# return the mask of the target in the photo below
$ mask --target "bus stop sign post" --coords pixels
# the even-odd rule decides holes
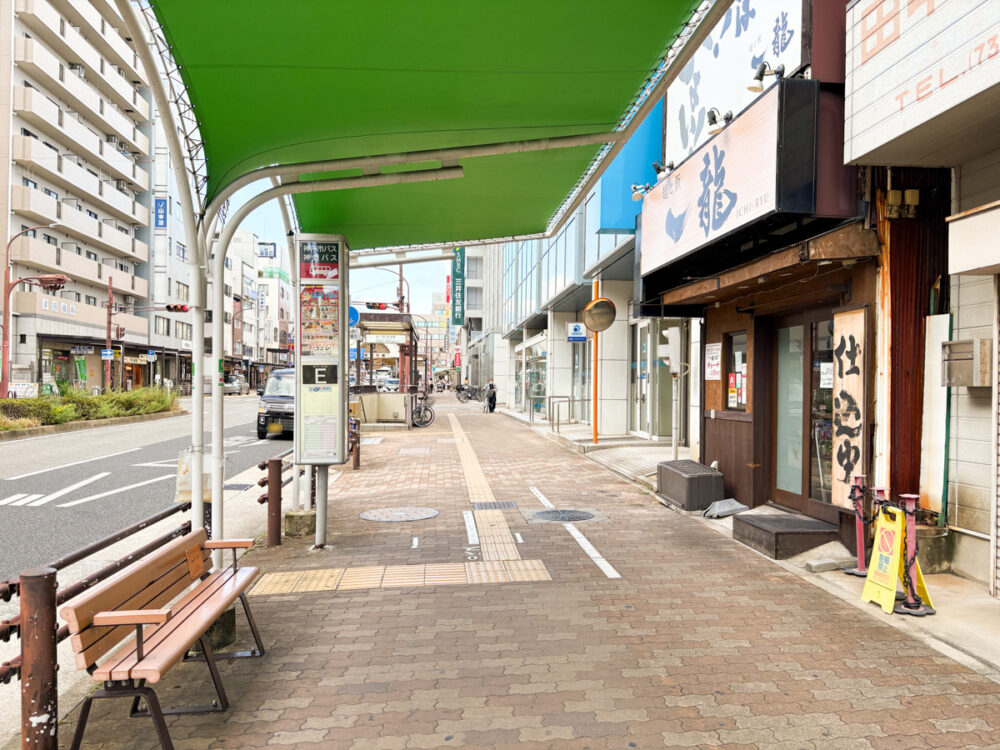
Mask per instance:
[[[348,264],[349,247],[344,235],[300,234],[295,237],[297,263],[299,267],[297,333],[295,352],[296,396],[294,435],[295,463],[316,467],[316,525],[315,548],[325,547],[328,479],[328,465],[346,462],[348,383],[347,371],[348,321]]]

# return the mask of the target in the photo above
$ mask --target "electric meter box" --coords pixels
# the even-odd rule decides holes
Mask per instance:
[[[990,387],[992,383],[992,341],[989,337],[963,340],[942,342],[942,386],[957,387]]]

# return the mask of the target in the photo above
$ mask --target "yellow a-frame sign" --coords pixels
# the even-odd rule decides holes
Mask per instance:
[[[868,572],[862,595],[863,602],[878,602],[886,613],[893,613],[896,602],[897,581],[902,582],[904,578],[905,555],[903,551],[903,543],[905,516],[900,509],[890,506],[885,506],[877,520],[871,558],[868,565]],[[933,607],[918,561],[915,561],[913,578],[917,594],[928,608]]]

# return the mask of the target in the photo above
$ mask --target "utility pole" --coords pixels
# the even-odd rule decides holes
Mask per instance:
[[[106,344],[105,348],[110,351],[111,347],[112,320],[113,310],[113,300],[112,279],[109,275],[108,282],[108,294],[106,324]],[[113,389],[111,377],[111,370],[112,360],[105,360],[105,387],[109,390]]]
[[[398,271],[399,279],[397,297],[398,295],[398,303],[397,308],[400,313],[409,312],[408,306],[410,301],[406,299],[407,309],[404,311],[403,281],[403,274],[402,263],[398,267]]]

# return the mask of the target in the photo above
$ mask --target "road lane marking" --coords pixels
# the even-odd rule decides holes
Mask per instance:
[[[133,467],[143,467],[166,468],[176,468],[177,463],[177,459],[165,459],[160,461],[148,462],[130,465]]]
[[[535,496],[546,508],[551,509],[555,509],[555,507],[535,486],[531,486],[529,489]]]
[[[418,537],[413,537],[411,549],[417,549],[418,547],[419,541]]]
[[[77,489],[109,475],[111,472],[102,472],[50,494],[42,498],[31,503],[31,507],[36,507],[44,505]]]
[[[11,481],[21,479],[70,467],[94,461],[102,460],[108,458],[113,457],[140,450],[142,448],[134,448],[100,456],[86,459],[58,466],[46,468],[40,470],[11,477],[5,478],[6,480]]]
[[[519,533],[514,533],[514,536],[518,544],[519,543],[523,543],[524,541],[521,534]]]
[[[470,546],[479,545],[479,538],[475,523],[474,516],[472,511],[463,511],[464,519],[467,533],[468,543]]]
[[[32,494],[9,504],[12,506],[23,506],[43,496],[40,494]]]
[[[17,493],[19,494],[12,495],[0,501],[0,506],[7,505],[12,503],[26,496],[26,493]]]
[[[154,483],[166,479],[174,478],[175,474],[166,475],[105,492],[97,494],[57,506],[61,508],[71,507],[102,498]]]
[[[606,560],[577,528],[573,523],[564,523],[563,525],[584,551],[605,574],[609,578],[621,578],[621,576]]]

